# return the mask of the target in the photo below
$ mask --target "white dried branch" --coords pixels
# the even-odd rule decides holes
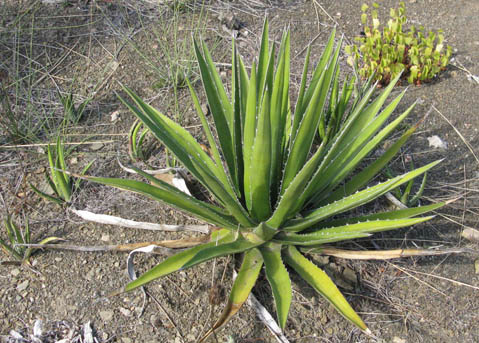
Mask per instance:
[[[199,232],[207,234],[210,232],[209,225],[179,225],[163,224],[144,222],[139,222],[114,216],[103,214],[98,214],[88,211],[82,210],[78,210],[71,208],[70,210],[77,215],[83,219],[89,221],[104,224],[113,225],[137,229],[147,230],[176,232],[183,231],[190,231]]]
[[[187,169],[183,168],[173,167],[169,167],[167,168],[160,169],[154,170],[144,170],[142,171],[148,174],[151,175],[165,174],[171,172],[183,173],[187,174]],[[133,174],[137,174],[138,173],[134,170],[123,165],[119,159],[118,157],[117,159],[117,163],[119,164],[120,168],[129,173]]]

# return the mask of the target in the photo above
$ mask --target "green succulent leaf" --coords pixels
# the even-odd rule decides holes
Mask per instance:
[[[288,272],[283,263],[281,255],[282,245],[274,243],[268,243],[259,248],[260,251],[264,260],[266,275],[272,290],[275,302],[279,326],[284,329],[291,304],[292,296],[291,280],[290,280]]]
[[[211,205],[196,199],[188,195],[163,181],[156,179],[156,187],[146,183],[134,180],[128,180],[111,178],[89,177],[85,177],[87,180],[125,190],[134,192],[145,195],[155,200],[163,202],[186,212],[194,215],[201,219],[219,226],[230,228],[236,227],[232,222],[230,217],[223,214],[222,210]]]
[[[227,303],[220,317],[210,330],[208,330],[204,336],[198,342],[204,342],[211,334],[229,321],[233,315],[237,313],[247,299],[252,289],[255,284],[261,270],[263,263],[262,257],[258,249],[252,249],[246,252],[240,269],[234,283]]]
[[[302,255],[294,246],[290,245],[287,249],[284,258],[287,264],[291,266],[298,274],[320,294],[334,306],[343,316],[362,330],[369,333],[369,330],[338,289],[334,283],[325,272],[320,269]]]
[[[431,219],[434,217],[430,216],[428,217],[424,217],[408,219],[391,219],[368,221],[364,221],[352,224],[348,224],[340,226],[325,228],[309,233],[304,234],[284,233],[278,235],[277,240],[283,244],[290,244],[307,246],[314,245],[318,245],[327,243],[338,242],[355,238],[365,237],[370,234],[378,232],[401,228],[421,223]]]
[[[203,250],[216,246],[218,244],[225,244],[234,240],[236,237],[227,230],[223,229],[215,232],[211,236],[211,241],[191,248],[178,253],[168,258],[126,285],[123,290],[124,292],[133,290],[163,276],[167,275],[180,269],[197,254]]]

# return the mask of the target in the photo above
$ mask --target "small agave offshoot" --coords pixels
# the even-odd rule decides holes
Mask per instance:
[[[323,53],[308,82],[309,48],[307,53],[297,101],[292,112],[289,94],[290,74],[290,32],[284,32],[278,51],[268,42],[268,25],[265,21],[259,57],[248,72],[233,42],[231,91],[229,96],[205,44],[195,41],[194,46],[204,89],[214,122],[214,131],[209,125],[192,85],[188,83],[192,98],[209,144],[209,155],[188,131],[145,102],[129,89],[123,88],[132,101],[121,100],[214,197],[214,203],[205,202],[181,192],[172,186],[136,169],[148,182],[110,178],[88,177],[91,181],[146,195],[221,228],[212,233],[210,241],[173,255],[125,286],[122,291],[130,291],[151,281],[181,269],[185,269],[221,256],[242,253],[243,259],[223,313],[202,340],[225,323],[238,311],[249,295],[263,267],[273,293],[279,325],[284,329],[292,298],[289,270],[297,273],[336,308],[344,317],[366,333],[370,331],[326,273],[310,261],[304,254],[317,251],[326,244],[370,236],[374,233],[419,224],[433,217],[417,217],[444,204],[438,204],[359,216],[345,216],[346,212],[368,203],[420,175],[436,165],[438,161],[372,186],[367,185],[387,164],[414,131],[415,127],[408,130],[378,158],[363,168],[363,159],[407,117],[413,106],[393,120],[387,122],[403,96],[404,91],[386,105],[384,105],[399,76],[377,96],[373,97],[376,87],[369,82],[358,89],[353,78],[339,87],[339,58],[341,40],[334,49],[335,32],[333,31]],[[362,170],[355,172],[361,164]]]

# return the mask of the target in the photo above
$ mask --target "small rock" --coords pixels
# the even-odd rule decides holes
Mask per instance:
[[[41,174],[45,172],[45,167],[41,167],[37,169],[33,172],[36,174]]]
[[[56,257],[55,260],[56,262],[60,262],[64,259],[60,257]]]
[[[90,150],[95,151],[102,149],[104,146],[104,144],[102,143],[92,143],[94,144],[90,144]]]
[[[315,256],[315,261],[318,265],[323,266],[329,264],[329,256],[321,255],[316,257]]]
[[[406,343],[406,340],[399,337],[395,336],[392,341],[394,343]]]
[[[101,240],[105,242],[111,241],[110,240],[110,236],[107,234],[105,234],[101,236]]]
[[[430,147],[442,149],[447,149],[447,143],[440,138],[439,136],[435,135],[427,138]]]
[[[38,186],[38,188],[39,190],[44,193],[48,195],[54,195],[55,193],[53,189],[51,187],[49,183],[45,180]]]
[[[105,322],[113,320],[114,312],[109,310],[107,311],[101,311],[99,312],[100,318]]]
[[[461,236],[471,241],[478,242],[479,242],[479,230],[478,230],[471,228],[465,228],[461,234]]]
[[[122,337],[121,340],[122,343],[132,343],[132,340],[130,338],[126,337]]]
[[[25,290],[27,289],[29,285],[29,281],[27,280],[25,280],[25,281],[19,284],[16,289],[20,292]]]
[[[176,336],[175,339],[175,341],[173,342],[177,343],[181,343],[182,341],[180,336]]]
[[[111,121],[113,122],[119,119],[119,112],[118,110],[111,113]]]
[[[342,274],[345,279],[349,282],[355,285],[357,284],[357,276],[355,272],[350,268],[349,267],[345,267]]]
[[[71,164],[73,165],[78,163],[78,158],[76,157],[72,157],[70,160],[70,164]]]
[[[194,335],[190,333],[191,334],[188,334],[186,335],[186,339],[189,341],[196,341],[196,339],[195,335]]]
[[[119,309],[120,313],[127,317],[129,317],[131,315],[131,311],[127,309],[123,308],[120,307]]]
[[[14,269],[9,273],[13,276],[16,277],[20,274],[20,270],[18,268],[16,268]]]

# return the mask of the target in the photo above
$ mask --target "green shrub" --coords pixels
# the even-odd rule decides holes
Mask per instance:
[[[360,67],[359,74],[364,78],[368,78],[374,74],[376,80],[379,80],[382,85],[386,85],[405,69],[403,74],[409,83],[414,83],[418,85],[423,81],[430,80],[434,77],[448,65],[452,52],[452,48],[444,45],[444,37],[441,29],[436,33],[432,31],[426,32],[422,25],[417,29],[412,25],[407,32],[404,27],[407,21],[404,1],[400,3],[398,9],[390,9],[390,19],[380,32],[380,25],[377,9],[379,5],[373,2],[373,8],[369,16],[369,6],[363,3],[361,20],[364,27],[364,36],[356,37],[359,46],[351,45],[346,47],[346,51],[349,56],[348,61],[351,65]]]
[[[283,34],[277,55],[275,46],[269,47],[268,26],[265,22],[259,57],[252,65],[250,75],[233,44],[231,97],[227,93],[205,44],[195,42],[195,50],[202,80],[217,135],[215,140],[192,85],[188,84],[212,154],[207,153],[189,132],[144,101],[128,88],[123,88],[132,101],[121,100],[213,196],[214,204],[199,200],[140,170],[134,169],[149,182],[114,178],[86,177],[92,181],[139,193],[183,211],[220,228],[212,233],[209,242],[177,253],[137,278],[120,291],[129,291],[170,273],[222,256],[243,253],[243,260],[223,313],[203,339],[225,323],[238,311],[249,295],[263,267],[274,297],[279,325],[284,329],[292,298],[291,282],[286,265],[295,271],[323,296],[345,317],[366,333],[370,331],[325,272],[315,265],[304,256],[310,249],[345,240],[368,237],[374,233],[421,223],[433,217],[416,217],[443,205],[439,204],[340,219],[334,217],[370,202],[422,174],[439,162],[433,163],[367,188],[368,184],[390,161],[414,130],[410,129],[382,155],[358,173],[353,173],[365,157],[407,117],[414,105],[383,127],[403,96],[404,91],[387,105],[385,103],[399,76],[377,97],[372,97],[376,87],[369,85],[355,90],[355,99],[346,105],[335,106],[334,112],[328,104],[328,96],[339,105],[349,97],[347,87],[342,87],[345,94],[337,95],[339,88],[338,58],[341,50],[341,40],[335,49],[333,32],[307,86],[310,50],[308,50],[300,89],[293,117],[289,96],[290,74],[290,33]],[[320,126],[324,125],[319,144],[315,139]]]

